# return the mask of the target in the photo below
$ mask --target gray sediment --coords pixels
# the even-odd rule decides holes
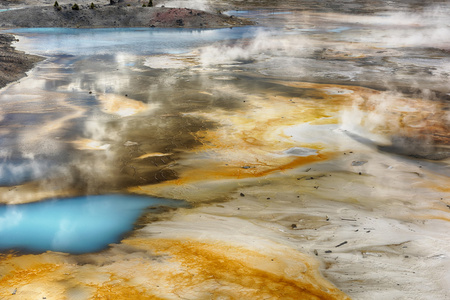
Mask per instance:
[[[17,39],[11,34],[0,33],[0,88],[2,88],[11,82],[18,80],[23,77],[26,76],[26,72],[30,70],[35,64],[44,59],[41,57],[27,54],[21,51],[17,51],[11,44]]]

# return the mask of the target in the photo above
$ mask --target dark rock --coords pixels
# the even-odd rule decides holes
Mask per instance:
[[[367,161],[354,161],[350,164],[353,166],[361,166],[367,163]]]
[[[176,25],[179,26],[184,26],[184,22],[183,19],[177,19],[176,21]]]
[[[345,241],[335,246],[336,248],[346,244],[349,242]]]

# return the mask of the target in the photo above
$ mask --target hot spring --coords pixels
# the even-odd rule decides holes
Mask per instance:
[[[105,248],[110,244],[119,242],[121,238],[125,234],[133,229],[133,225],[138,218],[149,209],[160,206],[173,207],[183,206],[185,202],[141,196],[123,195],[116,195],[112,194],[58,199],[19,205],[6,205],[0,206],[0,249],[15,249],[36,252],[54,251],[72,253],[76,254],[99,251]]]

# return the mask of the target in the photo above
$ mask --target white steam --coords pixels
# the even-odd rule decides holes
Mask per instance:
[[[293,57],[304,56],[309,47],[308,44],[309,42],[307,38],[299,35],[285,36],[277,36],[275,32],[261,31],[252,40],[244,40],[232,45],[222,44],[217,44],[203,48],[201,51],[200,60],[201,64],[205,67],[216,65],[238,64],[243,61],[252,60],[258,60],[260,61],[280,56],[289,57]]]
[[[338,18],[344,18],[345,22],[360,26],[369,26],[373,29],[370,34],[361,34],[354,38],[360,42],[383,44],[390,47],[434,47],[446,49],[450,49],[450,27],[448,23],[448,7],[435,6],[431,6],[420,12],[392,12],[382,15],[375,15],[371,16],[367,15],[362,16],[354,15],[330,15],[331,19]]]

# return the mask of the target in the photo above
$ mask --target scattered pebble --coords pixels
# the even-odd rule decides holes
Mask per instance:
[[[349,242],[345,241],[335,246],[336,248],[346,244]]]
[[[352,161],[351,165],[354,166],[361,166],[367,163],[367,161]]]

